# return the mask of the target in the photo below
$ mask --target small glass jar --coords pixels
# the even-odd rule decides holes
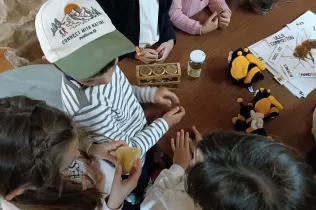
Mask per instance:
[[[148,67],[143,67],[139,70],[141,71],[139,72],[141,76],[150,76],[152,73],[152,69]]]
[[[206,57],[205,53],[203,51],[199,50],[195,50],[190,53],[190,58],[188,63],[188,67],[187,72],[188,70],[188,75],[189,77],[196,78],[200,77]]]
[[[178,70],[176,65],[168,65],[166,68],[166,73],[172,75],[179,73],[178,72]]]
[[[156,66],[155,68],[154,66],[153,73],[156,75],[163,75],[165,72],[165,68],[162,66]]]

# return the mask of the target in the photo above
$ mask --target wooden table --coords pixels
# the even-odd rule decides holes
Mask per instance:
[[[233,86],[226,73],[227,65],[227,58],[229,51],[241,47],[246,47],[274,33],[279,30],[286,24],[292,21],[309,9],[316,13],[316,0],[291,0],[291,3],[285,3],[281,0],[274,9],[272,13],[267,16],[260,16],[252,13],[250,9],[241,7],[233,11],[232,21],[229,27],[224,30],[219,30],[210,34],[202,36],[191,36],[178,31],[177,34],[177,43],[171,54],[166,62],[180,62],[182,70],[182,79],[180,89],[177,93],[181,101],[181,105],[186,109],[186,115],[179,124],[175,126],[160,140],[158,144],[167,154],[171,154],[170,143],[170,137],[175,135],[176,131],[182,128],[189,128],[195,124],[202,134],[217,130],[232,130],[233,126],[231,120],[232,117],[236,116],[239,110],[239,106],[235,100],[239,97],[243,97],[245,101],[251,100],[253,96],[247,89]],[[265,124],[265,128],[269,134],[278,136],[287,144],[297,149],[306,155],[316,143],[311,134],[312,114],[316,104],[316,91],[312,92],[307,99],[299,99],[294,96],[284,87],[280,85],[274,80],[269,72],[264,72],[265,79],[261,82],[255,84],[253,88],[257,89],[261,87],[270,88],[274,96],[284,105],[284,109],[277,118]],[[195,80],[189,80],[186,73],[189,54],[194,49],[200,49],[206,52],[207,58],[205,67],[200,78]],[[125,59],[118,64],[132,83],[136,83],[135,66],[140,63],[136,61]]]

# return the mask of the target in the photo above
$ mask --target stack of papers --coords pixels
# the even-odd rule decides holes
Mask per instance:
[[[250,51],[262,60],[266,65],[268,70],[273,74],[275,79],[282,85],[286,87],[292,94],[300,98],[306,98],[308,94],[316,88],[316,49],[311,48],[310,40],[316,40],[316,14],[310,11],[308,11],[291,23],[289,24],[278,32],[256,43],[249,47]]]

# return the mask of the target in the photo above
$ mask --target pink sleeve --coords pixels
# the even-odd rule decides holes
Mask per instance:
[[[12,204],[4,200],[1,200],[1,206],[2,210],[21,210],[19,209]]]
[[[209,4],[208,5],[211,11],[213,12],[217,12],[219,14],[224,11],[226,11],[230,13],[231,13],[231,11],[228,6],[225,0],[209,0]]]
[[[190,34],[195,35],[199,35],[201,34],[202,26],[199,21],[198,21],[191,19],[182,12],[182,1],[180,0],[173,0],[169,11],[170,19],[174,26]]]

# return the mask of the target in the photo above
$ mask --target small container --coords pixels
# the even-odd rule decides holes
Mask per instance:
[[[156,66],[155,68],[154,66],[153,73],[156,75],[163,75],[165,72],[165,68],[162,66]]]
[[[188,75],[189,77],[196,78],[200,77],[206,57],[205,53],[203,51],[199,50],[195,50],[190,53],[190,58],[188,63],[188,67],[187,72],[188,70]]]
[[[166,73],[172,75],[177,74],[178,70],[177,71],[177,66],[175,65],[168,65],[166,68]]]
[[[152,69],[148,67],[142,67],[140,70],[140,75],[144,76],[148,76],[152,74]]]
[[[259,14],[260,15],[266,15],[271,12],[275,5],[277,1],[278,0],[250,0],[250,3],[255,13]]]

